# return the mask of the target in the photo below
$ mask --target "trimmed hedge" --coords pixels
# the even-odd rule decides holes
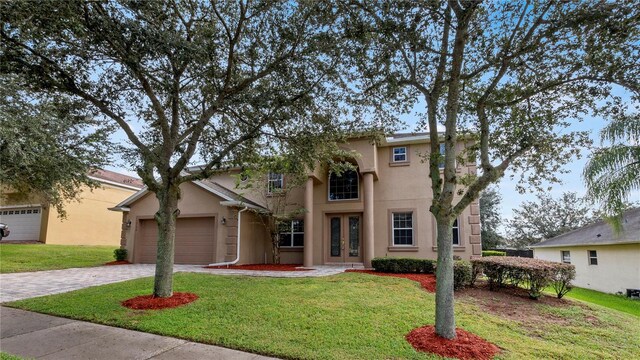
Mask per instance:
[[[434,260],[426,259],[402,258],[374,258],[372,261],[372,266],[376,272],[399,273],[420,273],[433,274],[435,270],[435,266],[436,262]]]
[[[470,285],[472,285],[473,276],[473,272],[472,265],[469,261],[459,260],[454,262],[454,290],[458,290]]]
[[[434,274],[437,261],[428,259],[398,258],[376,258],[372,260],[372,266],[376,272],[397,273],[415,273]],[[454,263],[454,289],[457,290],[472,284],[473,276],[471,262],[457,259]]]
[[[522,286],[528,289],[529,297],[533,299],[538,299],[541,295],[541,291],[548,285],[553,284],[559,299],[571,289],[570,283],[575,277],[575,269],[574,265],[552,262],[538,259],[515,257],[492,256],[471,260],[474,268],[473,273],[483,272],[488,279],[490,290],[510,284],[517,286]]]
[[[502,251],[490,250],[483,250],[482,253],[482,257],[497,256],[506,256],[506,252]]]

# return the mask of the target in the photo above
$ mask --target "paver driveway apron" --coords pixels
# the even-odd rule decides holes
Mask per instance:
[[[6,302],[47,295],[67,292],[93,286],[124,281],[154,275],[155,265],[151,264],[134,264],[130,265],[105,266],[89,268],[79,268],[33,272],[4,274],[0,274],[0,302]],[[310,271],[290,272],[233,270],[219,269],[206,269],[199,265],[174,265],[174,272],[194,272],[224,275],[235,275],[281,277],[312,277],[333,275],[344,271],[345,267],[319,266]]]

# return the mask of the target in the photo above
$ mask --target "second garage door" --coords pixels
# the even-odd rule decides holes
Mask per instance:
[[[209,264],[214,262],[215,252],[215,217],[198,217],[196,218],[181,218],[177,219],[175,250],[175,264]],[[155,263],[157,251],[157,236],[158,232],[155,220],[142,220],[139,225],[138,234],[134,245],[135,249],[134,263]]]

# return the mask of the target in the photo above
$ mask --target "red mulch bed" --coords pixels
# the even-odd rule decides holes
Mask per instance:
[[[120,304],[125,307],[137,310],[156,310],[168,308],[173,308],[190,303],[198,299],[197,294],[190,293],[174,292],[172,296],[168,298],[154,297],[154,295],[147,295],[135,297],[124,301]]]
[[[122,260],[118,261],[113,261],[105,263],[104,265],[110,266],[113,265],[126,265],[131,264],[131,263],[125,260]]]
[[[437,336],[433,325],[427,325],[413,330],[404,338],[418,351],[436,354],[448,358],[457,358],[463,360],[471,359],[488,360],[493,358],[501,349],[493,344],[486,341],[478,336],[461,329],[456,329],[456,338],[451,340]]]
[[[393,273],[375,272],[377,271],[369,270],[349,269],[345,272],[354,272],[372,274],[370,275],[386,276],[404,278],[419,282],[426,291],[431,292],[435,292],[436,288],[436,279],[435,275],[431,274],[413,274]]]
[[[300,264],[247,264],[245,265],[233,265],[225,266],[227,265],[219,266],[206,266],[203,268],[214,269],[219,269],[242,270],[268,271],[308,271],[311,269],[303,269],[297,268],[303,266]]]

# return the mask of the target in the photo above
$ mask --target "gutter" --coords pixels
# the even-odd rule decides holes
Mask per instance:
[[[218,266],[233,265],[237,263],[239,261],[240,257],[241,232],[241,214],[249,208],[248,206],[245,206],[242,210],[238,211],[237,242],[237,253],[236,257],[233,261],[227,262],[223,262],[210,264],[207,266]]]

